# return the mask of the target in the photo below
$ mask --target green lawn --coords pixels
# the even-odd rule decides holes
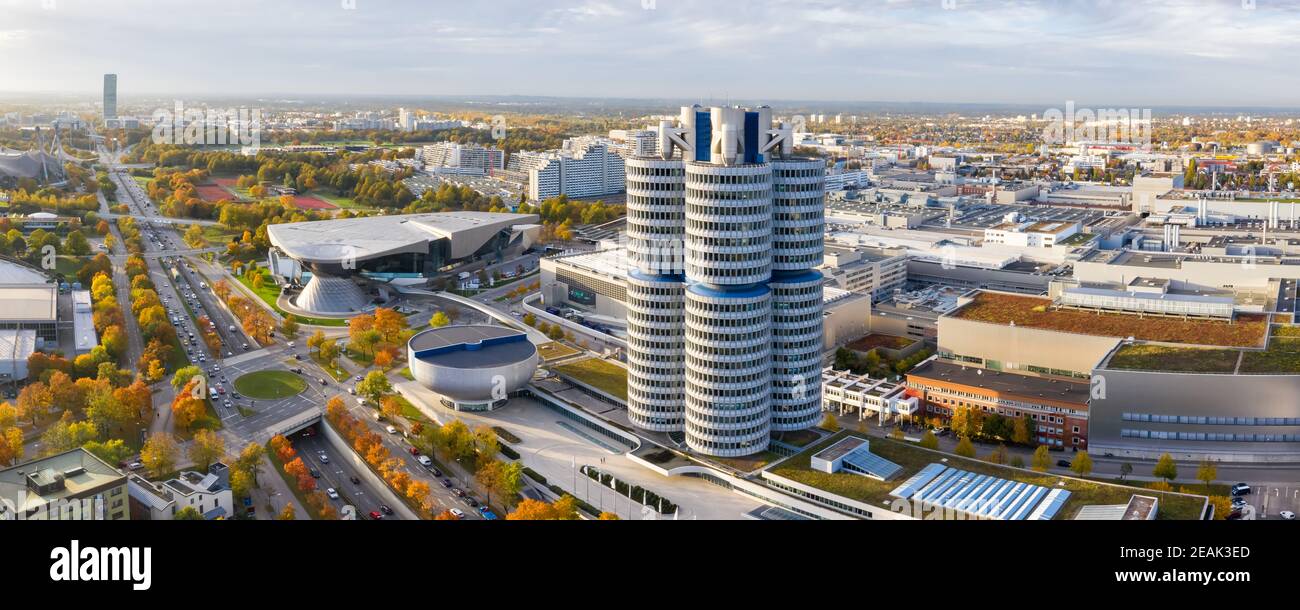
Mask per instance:
[[[590,358],[554,368],[556,372],[576,379],[623,400],[627,400],[627,370],[623,368],[600,359]]]
[[[345,371],[337,369],[321,359],[318,352],[312,351],[311,356],[312,360],[328,373],[338,382],[343,382],[349,379],[349,374]]]
[[[267,399],[278,399],[296,395],[306,390],[306,383],[301,376],[288,371],[272,370],[249,373],[235,379],[234,388],[242,394],[252,398]]]
[[[264,283],[261,289],[255,288],[250,280],[241,275],[237,277],[238,281],[262,300],[275,311],[282,315],[288,315],[276,304],[280,293],[280,288],[271,282]],[[346,319],[308,317],[294,314],[300,324],[333,327],[341,327],[346,325]]]
[[[1126,504],[1133,494],[1153,495],[1160,498],[1158,519],[1198,520],[1204,503],[1202,498],[1160,492],[1129,486],[1116,486],[1058,475],[1025,471],[956,456],[928,451],[908,443],[875,437],[870,438],[870,451],[903,467],[902,472],[892,480],[885,482],[846,472],[829,474],[810,468],[811,456],[848,435],[862,436],[849,431],[842,431],[815,444],[772,469],[772,473],[804,484],[878,507],[894,499],[888,494],[905,480],[927,465],[946,459],[947,465],[971,472],[1034,484],[1049,488],[1063,488],[1071,491],[1071,496],[1055,519],[1072,519],[1082,506]]]

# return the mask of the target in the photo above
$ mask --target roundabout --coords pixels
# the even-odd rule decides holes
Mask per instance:
[[[234,388],[241,394],[250,398],[270,400],[286,398],[302,393],[306,388],[306,381],[300,376],[288,371],[275,370],[251,372],[234,379]]]

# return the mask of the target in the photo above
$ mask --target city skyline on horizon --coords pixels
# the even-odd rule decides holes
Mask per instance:
[[[856,3],[840,0],[751,2],[744,9],[692,0],[642,0],[576,0],[542,6],[512,0],[497,8],[463,6],[430,14],[426,6],[406,1],[378,7],[361,0],[352,11],[341,8],[311,10],[291,1],[167,7],[168,23],[141,22],[139,15],[160,14],[155,0],[125,0],[108,11],[100,4],[68,0],[47,11],[39,2],[8,0],[9,23],[0,27],[0,49],[13,54],[42,53],[41,63],[19,64],[0,84],[12,95],[91,93],[104,72],[122,75],[125,98],[165,95],[230,96],[235,90],[295,98],[352,95],[399,97],[530,97],[601,99],[685,99],[742,100],[795,98],[828,103],[902,103],[1059,106],[1066,100],[1114,100],[1126,106],[1291,108],[1300,88],[1277,78],[1300,45],[1290,34],[1300,23],[1300,9],[1262,2],[1248,11],[1240,3],[1169,0],[1132,7],[1104,0],[1093,2],[958,1],[953,3],[903,0]],[[99,51],[122,35],[133,41],[109,55]],[[242,24],[210,36],[212,22]],[[284,14],[284,21],[261,23],[265,14]],[[1133,93],[1133,82],[1143,82],[1142,93]]]

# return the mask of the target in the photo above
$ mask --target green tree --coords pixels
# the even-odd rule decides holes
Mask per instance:
[[[1007,461],[1007,451],[1005,446],[1001,445],[992,450],[988,456],[986,456],[985,461],[995,464],[1005,464]]]
[[[838,432],[841,428],[836,418],[833,413],[828,412],[824,417],[820,425],[821,428],[830,432]]]
[[[438,311],[430,319],[429,323],[432,328],[441,328],[450,324],[451,322],[450,318],[442,311]]]
[[[1176,479],[1178,475],[1177,466],[1170,454],[1164,453],[1159,458],[1153,470],[1153,476],[1164,480],[1169,483]]]
[[[938,449],[939,443],[935,434],[931,431],[927,430],[923,436],[919,444],[922,447],[933,450]]]
[[[393,389],[391,383],[385,374],[381,371],[371,371],[356,387],[357,392],[371,400],[373,404],[378,404],[380,398],[388,394],[392,393]]]
[[[225,453],[224,442],[220,436],[210,430],[203,429],[195,433],[193,440],[188,450],[188,456],[202,471],[206,471],[212,463],[219,460]]]
[[[1123,462],[1120,467],[1121,480],[1123,480],[1129,475],[1133,472],[1133,465],[1127,462]]]
[[[193,377],[203,375],[203,371],[197,366],[188,366],[177,370],[172,377],[171,384],[175,390],[179,391],[186,386]]]
[[[969,458],[974,458],[976,453],[975,449],[969,437],[962,436],[954,451],[956,455]]]
[[[296,317],[290,314],[285,316],[281,324],[281,332],[288,340],[294,340],[298,335],[300,327]]]
[[[1217,465],[1212,461],[1207,459],[1202,461],[1198,467],[1196,478],[1202,481],[1208,491],[1210,486],[1217,477]]]
[[[1039,445],[1035,450],[1031,462],[1031,468],[1036,471],[1041,472],[1046,472],[1050,467],[1050,463],[1049,448],[1045,445]]]
[[[173,515],[173,520],[203,520],[203,517],[194,506],[188,506],[183,508]]]
[[[1071,464],[1071,469],[1078,477],[1085,477],[1090,474],[1093,468],[1093,463],[1087,451],[1079,451]]]

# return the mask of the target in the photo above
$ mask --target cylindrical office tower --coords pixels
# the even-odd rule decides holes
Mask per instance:
[[[818,159],[779,159],[771,161],[773,173],[773,271],[798,271],[816,268],[823,262],[824,245],[825,163]]]
[[[626,184],[626,232],[630,268],[635,268],[648,275],[670,275],[679,276],[684,272],[683,263],[685,236],[685,211],[684,207],[685,173],[683,162],[679,159],[664,159],[656,157],[631,157],[625,160]]]
[[[685,268],[688,281],[721,286],[742,286],[765,282],[770,277],[772,262],[772,195],[771,170],[769,164],[750,164],[727,166],[687,161],[685,202],[686,214]]]
[[[659,432],[681,432],[684,427],[685,384],[684,373],[685,352],[684,327],[684,284],[680,277],[647,275],[635,270],[628,270],[626,312],[627,318],[628,412],[630,421],[639,428]]]
[[[770,161],[773,168],[773,275],[769,285],[773,292],[773,344],[772,427],[775,432],[805,429],[816,424],[821,410],[821,354],[824,346],[823,329],[822,275],[812,269],[822,263],[824,248],[824,187],[825,163],[818,159],[778,159]]]
[[[658,157],[631,157],[625,161],[627,201],[627,247],[629,262],[626,311],[628,326],[628,412],[630,421],[640,428],[660,432],[681,432],[684,428],[685,381],[684,376],[684,206],[685,172],[682,160]]]
[[[771,165],[764,163],[745,163],[738,136],[726,113],[714,110],[714,127],[738,142],[714,142],[713,163],[691,162],[686,163],[686,344],[686,443],[693,451],[714,456],[743,456],[768,448],[771,413],[771,290],[765,285],[771,274],[772,246],[772,202]]]
[[[772,292],[772,388],[772,431],[786,431],[806,429],[817,423],[821,408],[821,355],[824,348],[823,325],[823,275],[814,269],[795,272],[775,272],[769,285]]]
[[[767,449],[770,440],[771,400],[771,290],[761,283],[744,288],[721,289],[702,284],[690,284],[686,291],[686,442],[690,449],[703,454],[724,457],[749,455]]]

